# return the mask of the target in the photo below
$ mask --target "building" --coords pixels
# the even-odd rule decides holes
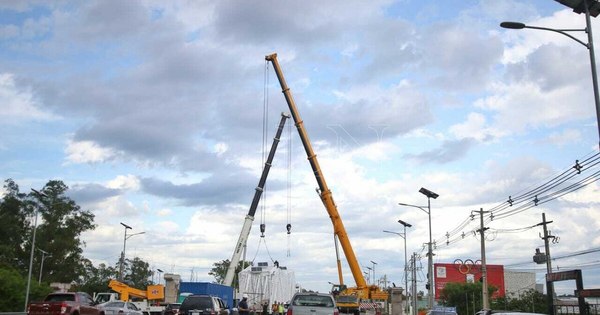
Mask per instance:
[[[482,280],[481,264],[470,263],[459,264],[451,263],[436,263],[434,266],[435,299],[439,299],[441,292],[447,283],[471,283]],[[486,265],[487,277],[487,282],[489,286],[493,286],[497,288],[491,298],[505,297],[505,275],[503,265],[490,265]]]

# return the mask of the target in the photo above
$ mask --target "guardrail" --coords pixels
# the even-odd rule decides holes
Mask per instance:
[[[26,312],[0,312],[0,315],[25,315],[28,313]]]

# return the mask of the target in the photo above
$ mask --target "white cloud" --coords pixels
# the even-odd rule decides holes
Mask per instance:
[[[41,121],[58,119],[57,117],[49,113],[41,111],[38,107],[40,107],[31,91],[20,89],[15,82],[14,75],[9,73],[0,73],[0,104],[2,104],[2,108],[0,111],[0,119],[6,124],[18,123],[20,122],[41,120]]]
[[[568,144],[571,144],[575,142],[580,141],[582,137],[580,132],[578,130],[572,129],[568,129],[561,132],[555,132],[551,133],[548,137],[548,141],[558,146],[564,146]]]
[[[503,133],[510,134],[520,133],[530,128],[545,127],[554,127],[568,122],[585,119],[591,112],[586,108],[587,104],[578,98],[573,98],[574,95],[580,95],[585,92],[576,86],[560,88],[550,91],[542,91],[538,85],[530,82],[519,82],[512,84],[505,84],[499,83],[493,86],[493,95],[480,99],[475,102],[476,107],[493,112],[493,119],[490,123],[493,130],[502,130]]]
[[[460,139],[465,138],[473,138],[482,141],[490,136],[499,137],[503,135],[503,133],[493,129],[488,126],[485,115],[478,113],[470,113],[464,123],[456,124],[450,127],[449,130],[454,136]]]
[[[107,148],[103,148],[97,144],[91,141],[77,141],[69,140],[66,147],[65,152],[66,156],[66,160],[71,163],[98,163],[105,162],[115,157],[115,154],[114,150]]]
[[[139,190],[140,186],[139,178],[134,175],[129,174],[127,175],[120,175],[115,178],[107,183],[107,187],[115,189],[116,189]]]

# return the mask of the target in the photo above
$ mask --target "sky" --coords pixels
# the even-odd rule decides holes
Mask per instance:
[[[529,25],[565,29],[584,29],[585,17],[553,0],[449,0],[301,1],[2,1],[0,10],[0,174],[17,182],[22,192],[41,188],[48,180],[61,180],[69,187],[68,196],[95,215],[96,229],[83,234],[85,258],[115,266],[123,249],[124,223],[132,227],[126,246],[126,258],[141,257],[155,270],[179,274],[184,281],[214,281],[208,274],[214,263],[231,258],[282,112],[289,111],[272,67],[264,56],[276,54],[362,270],[370,282],[382,280],[404,287],[404,238],[386,231],[403,232],[399,219],[412,224],[406,235],[407,252],[419,255],[418,288],[425,291],[429,229],[426,197],[418,192],[422,186],[440,195],[431,201],[431,232],[434,242],[434,263],[452,263],[457,259],[481,259],[478,217],[470,214],[481,209],[485,212],[487,263],[504,265],[506,269],[535,271],[538,284],[544,282],[545,266],[532,263],[536,247],[544,251],[540,223],[544,212],[555,241],[550,245],[554,270],[583,269],[585,288],[600,288],[600,197],[598,179],[598,135],[588,50],[572,39],[552,31],[502,29],[501,21],[520,21]],[[296,130],[288,120],[279,144],[247,245],[246,261],[277,262],[293,271],[300,287],[328,292],[331,282],[338,282],[332,223],[314,188],[318,187]],[[573,293],[574,281],[556,284],[557,293]],[[592,18],[594,41],[600,42],[600,22]],[[344,282],[354,282],[343,256]],[[522,205],[507,206],[509,198],[521,197]],[[583,31],[570,34],[587,43]],[[577,159],[582,167],[580,174],[572,173]],[[267,226],[263,238],[258,226]],[[401,202],[424,208],[400,206]]]

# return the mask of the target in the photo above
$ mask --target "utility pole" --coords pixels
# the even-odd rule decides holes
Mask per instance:
[[[551,235],[546,226],[554,221],[546,221],[545,214],[546,213],[542,213],[542,222],[536,225],[538,226],[542,225],[543,227],[544,236],[540,238],[544,239],[546,253],[545,254],[547,270],[547,274],[551,274],[552,272],[551,260],[549,243],[549,239],[555,239],[555,236]],[[553,299],[554,295],[553,282],[547,281],[546,283],[547,289],[548,309],[549,315],[554,315],[554,309],[553,305],[554,301]]]
[[[411,313],[411,314],[416,315],[417,315],[417,253],[413,253],[413,256],[410,262],[411,267],[412,271],[412,277],[411,281],[412,285],[412,303],[413,309]]]
[[[481,267],[482,273],[482,305],[483,309],[490,310],[489,301],[489,296],[487,280],[486,255],[485,257],[485,230],[488,229],[484,227],[483,214],[490,211],[483,211],[483,207],[478,211],[473,211],[480,214],[480,227],[479,231],[481,235],[481,259],[482,263]]]

